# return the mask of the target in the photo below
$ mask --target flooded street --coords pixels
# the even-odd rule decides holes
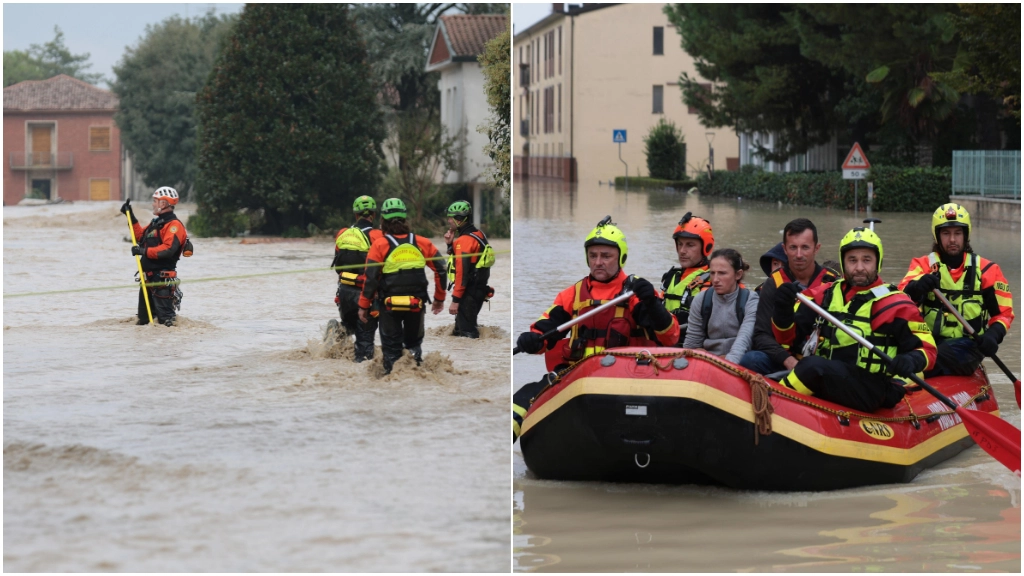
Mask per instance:
[[[508,240],[494,240],[498,256],[490,279],[498,294],[480,314],[481,340],[450,337],[453,316],[427,314],[423,367],[404,357],[390,376],[380,378],[380,336],[373,363],[354,364],[350,345],[325,346],[320,338],[328,321],[337,317],[331,239],[242,245],[238,239],[195,239],[195,256],[178,264],[184,298],[176,327],[135,326],[137,288],[130,287],[135,269],[126,241],[127,225],[116,203],[4,207],[4,294],[118,286],[122,288],[4,299],[4,567],[6,571],[213,571],[357,571],[507,571],[509,566],[508,341],[511,265]]]
[[[1020,480],[976,446],[920,474],[913,482],[825,492],[771,493],[712,487],[541,481],[527,471],[518,442],[513,448],[513,566],[515,571],[642,572],[790,571],[795,572],[1020,572]],[[786,222],[803,215],[817,225],[822,246],[817,261],[838,260],[839,238],[865,218],[843,211],[704,198],[673,192],[626,192],[588,182],[575,187],[519,180],[514,195],[515,284],[513,338],[549,308],[557,293],[588,274],[582,241],[600,219],[610,214],[630,242],[626,271],[660,284],[661,275],[677,262],[670,231],[688,210],[713,224],[717,248],[735,247],[752,266],[744,283],[755,287],[764,277],[757,263],[760,256],[779,240]],[[1014,292],[1017,319],[998,356],[1019,376],[1020,366],[1021,232],[991,229],[976,220],[971,240],[975,252],[1000,264]],[[898,284],[913,257],[927,254],[932,244],[929,213],[874,214],[884,222],[875,228],[884,242],[883,280]],[[990,360],[985,363],[1005,420],[1020,428],[1020,412],[1014,400],[1012,384]],[[514,390],[537,379],[545,372],[542,356],[517,355],[514,360]]]

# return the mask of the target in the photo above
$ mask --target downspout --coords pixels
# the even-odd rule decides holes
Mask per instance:
[[[575,41],[575,33],[574,29],[575,21],[575,15],[570,15],[571,23],[570,72],[570,158],[575,162],[574,147],[574,111],[575,107],[574,94],[575,83],[574,72],[574,65],[575,51],[574,47]]]

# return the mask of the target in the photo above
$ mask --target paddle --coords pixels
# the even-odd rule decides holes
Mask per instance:
[[[150,325],[154,323],[146,286],[145,281],[145,275],[142,269],[141,262],[141,256],[135,255],[143,294]],[[129,206],[125,213],[127,220],[133,246],[137,245],[135,234],[131,219],[131,210]]]
[[[993,457],[1020,477],[1021,446],[1020,445],[1021,431],[1002,419],[989,413],[963,408],[939,392],[917,375],[912,375],[910,379],[941,401],[960,417],[973,440]],[[887,365],[891,366],[892,359],[846,325],[842,323],[803,294],[796,294],[800,301],[882,359]]]
[[[581,315],[573,319],[542,335],[542,339],[546,339],[573,326],[594,315],[608,308],[628,299],[633,295],[633,291],[627,291],[622,294],[588,312]],[[520,353],[520,349],[517,345],[513,350],[513,355]]]
[[[980,338],[976,335],[975,331],[943,294],[940,290],[936,288],[933,293],[957,319],[963,327],[965,332],[977,343]],[[992,354],[991,358],[1004,373],[1013,383],[1015,392],[1015,396],[1018,406],[1021,407],[1021,385],[1020,381],[999,358]]]

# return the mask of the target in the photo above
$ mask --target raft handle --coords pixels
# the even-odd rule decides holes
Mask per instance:
[[[846,416],[839,415],[838,418],[839,423],[844,426],[849,426],[850,422],[849,418],[845,417]]]
[[[934,422],[946,414],[934,414],[924,419],[927,421],[925,422],[930,424]]]
[[[649,465],[651,461],[651,457],[649,453],[643,453],[647,458],[645,463],[641,465],[639,461],[639,453],[635,453],[634,458],[636,464],[640,469],[645,468]]]

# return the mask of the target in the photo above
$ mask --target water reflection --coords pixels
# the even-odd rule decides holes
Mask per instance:
[[[976,447],[920,475],[913,483],[825,493],[775,494],[708,488],[538,481],[527,471],[517,444],[514,449],[514,562],[516,571],[1005,571],[1020,572],[1020,481]],[[578,185],[516,181],[514,195],[514,334],[524,331],[551,303],[558,292],[587,274],[582,241],[598,221],[609,213],[627,236],[630,249],[625,271],[657,281],[676,262],[670,232],[687,210],[712,221],[717,247],[735,247],[753,265],[745,283],[755,285],[764,279],[756,260],[781,238],[781,230],[792,218],[806,216],[817,224],[822,247],[817,260],[838,259],[838,242],[844,233],[864,220],[850,211],[774,205],[735,199],[713,199],[671,191],[623,191],[595,184]],[[884,222],[875,228],[884,241],[883,279],[895,283],[903,277],[911,258],[927,253],[931,245],[929,213],[875,213]],[[1012,287],[1020,285],[1020,231],[994,230],[976,222],[971,242],[978,253],[1000,264]],[[994,365],[986,364],[1005,418],[1020,427],[1020,417],[1009,382]],[[513,362],[514,388],[535,380],[545,371],[541,357],[518,355]],[[1016,325],[1001,347],[1000,357],[1019,374],[1021,341]],[[1020,316],[1020,288],[1013,307]]]

